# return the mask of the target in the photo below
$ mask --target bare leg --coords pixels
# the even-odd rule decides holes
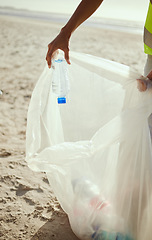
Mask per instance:
[[[145,65],[144,72],[144,76],[147,76],[150,72],[151,70],[152,72],[152,55],[147,55],[147,61]],[[152,114],[151,114],[148,119],[149,129],[150,129],[151,139],[152,137]]]

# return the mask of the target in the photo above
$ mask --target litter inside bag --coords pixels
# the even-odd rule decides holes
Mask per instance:
[[[52,78],[54,79],[54,72],[59,70],[56,66],[50,69],[46,66],[36,85],[32,95],[28,113],[26,148],[26,159],[30,168],[35,171],[41,171],[46,172],[48,178],[51,186],[59,202],[64,210],[67,214],[73,231],[80,239],[111,240],[151,240],[151,233],[152,199],[151,195],[152,191],[152,166],[151,161],[152,157],[150,133],[148,123],[148,119],[152,111],[152,93],[150,89],[143,93],[138,92],[136,85],[136,79],[139,75],[131,71],[129,67],[112,61],[80,53],[72,53],[71,54],[71,60],[72,64],[68,68],[69,90],[66,97],[66,104],[58,104],[57,99],[57,95],[52,89]]]

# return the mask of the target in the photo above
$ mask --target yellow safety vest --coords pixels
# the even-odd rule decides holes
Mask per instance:
[[[152,0],[150,0],[148,11],[146,20],[144,30],[144,50],[146,54],[152,55]]]

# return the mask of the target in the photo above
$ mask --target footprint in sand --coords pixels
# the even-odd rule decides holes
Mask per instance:
[[[9,155],[13,155],[12,154],[4,149],[1,149],[0,152],[0,158],[5,158],[11,156]]]

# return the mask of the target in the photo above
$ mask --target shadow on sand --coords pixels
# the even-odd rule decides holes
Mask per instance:
[[[30,240],[79,240],[74,234],[71,229],[68,219],[66,215],[60,216],[62,215],[54,215],[53,218],[52,218],[42,226]]]

